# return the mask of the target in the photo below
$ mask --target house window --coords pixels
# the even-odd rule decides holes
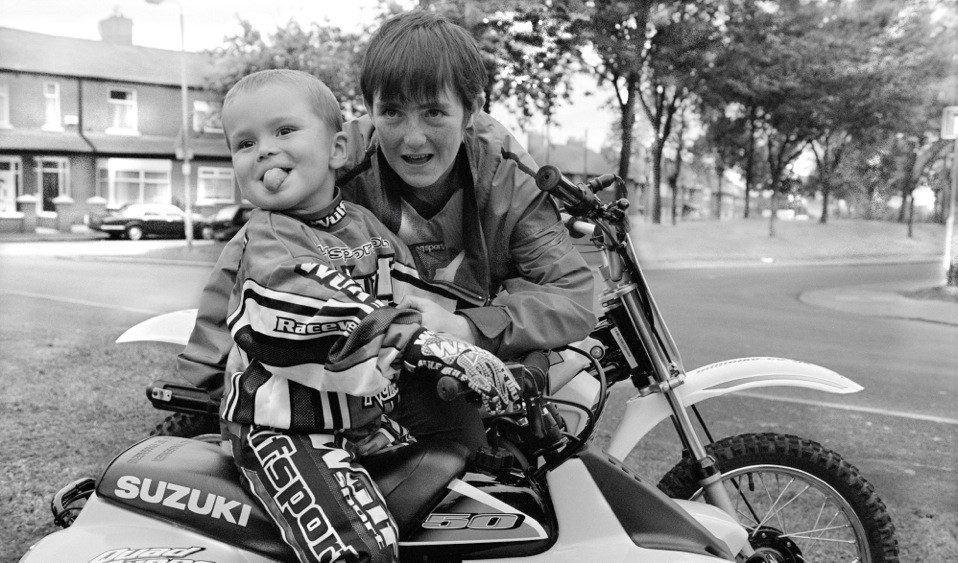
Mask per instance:
[[[138,122],[136,96],[135,90],[124,90],[114,89],[110,90],[109,101],[112,108],[112,126],[106,130],[107,133],[116,134],[138,134]]]
[[[38,196],[42,199],[41,211],[56,212],[54,201],[58,197],[70,195],[69,159],[61,157],[37,157],[35,161],[38,178]]]
[[[0,159],[0,213],[7,213],[16,212],[16,198],[21,195],[22,177],[22,169],[20,157],[4,157]]]
[[[0,84],[0,128],[10,128],[11,126],[9,119],[9,88],[8,84]]]
[[[223,132],[220,110],[221,110],[220,104],[214,104],[204,101],[193,101],[193,131],[198,133],[201,132],[207,133],[222,134]]]
[[[53,82],[44,82],[43,87],[45,114],[45,122],[42,128],[45,130],[58,131],[63,131],[61,114],[60,93],[60,87],[59,83]]]
[[[167,160],[110,158],[98,160],[98,179],[100,195],[106,199],[109,207],[117,207],[129,203],[170,203],[172,199],[171,182],[171,161]]]
[[[198,170],[197,201],[216,203],[231,203],[235,201],[235,196],[233,174],[232,168],[218,167],[208,167],[200,166]]]

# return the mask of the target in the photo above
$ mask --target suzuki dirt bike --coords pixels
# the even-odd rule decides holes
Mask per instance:
[[[883,502],[855,467],[813,441],[783,434],[744,434],[713,441],[695,405],[707,399],[759,387],[789,386],[835,393],[856,393],[862,387],[825,367],[779,358],[740,358],[686,371],[643,276],[627,226],[625,200],[603,204],[593,193],[622,180],[608,174],[581,186],[567,181],[554,167],[545,166],[537,174],[537,184],[565,205],[569,231],[589,237],[603,254],[603,316],[590,338],[544,356],[533,356],[514,369],[524,391],[521,411],[485,420],[491,448],[480,452],[471,464],[452,446],[417,444],[364,459],[364,465],[380,487],[400,528],[400,558],[442,561],[478,559],[696,561],[731,559],[754,561],[897,561],[898,551],[894,528]],[[288,560],[291,554],[259,506],[238,484],[238,475],[229,457],[218,446],[217,404],[199,389],[158,381],[146,391],[155,407],[174,411],[148,438],[117,457],[98,480],[82,480],[61,489],[52,502],[55,521],[67,527],[35,544],[23,561],[76,560],[101,562],[151,558],[183,561]],[[663,419],[671,417],[682,445],[683,459],[663,477],[655,489],[620,463],[645,435]],[[159,341],[186,344],[196,311],[178,311],[142,322],[117,341]],[[622,382],[636,388],[604,454],[588,443],[613,385]],[[436,384],[441,397],[456,398],[463,392],[446,377]],[[710,443],[704,445],[692,420],[694,414]]]

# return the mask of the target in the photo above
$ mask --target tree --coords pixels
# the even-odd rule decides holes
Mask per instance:
[[[240,20],[241,33],[225,38],[224,45],[209,52],[216,61],[214,74],[210,77],[208,87],[213,91],[222,95],[243,76],[259,70],[285,68],[305,71],[323,80],[340,102],[348,116],[363,113],[363,102],[359,90],[358,72],[362,45],[359,35],[345,32],[334,26],[314,24],[305,29],[292,20],[266,38],[246,20]]]
[[[481,2],[469,0],[420,0],[417,7],[440,13],[467,30],[478,41],[489,75],[486,87],[486,112],[494,101],[510,106],[524,119],[539,113],[549,119],[558,103],[569,99],[571,77],[581,57],[582,38],[573,30],[584,16],[581,0],[552,0],[542,3],[532,3],[519,0],[492,0]]]
[[[813,117],[818,134],[810,146],[816,158],[824,204],[821,222],[826,222],[828,215],[828,199],[833,186],[835,173],[845,156],[854,154],[850,149],[864,139],[892,135],[897,131],[910,131],[913,136],[922,137],[925,119],[921,114],[927,111],[930,91],[946,65],[933,37],[929,4],[921,0],[907,3],[877,1],[852,4],[840,4],[814,33],[821,38],[815,43],[822,48],[825,63],[815,84],[821,102]],[[902,183],[903,199],[907,199],[924,167],[925,154],[920,149],[911,151],[917,159],[906,168],[919,167],[906,174]]]
[[[595,70],[600,83],[608,83],[612,88],[620,110],[619,129],[621,133],[618,174],[624,180],[628,180],[631,159],[633,151],[633,131],[636,115],[636,102],[643,64],[647,53],[646,43],[647,25],[654,2],[646,0],[637,0],[629,2],[596,2],[588,20],[581,23],[581,33],[587,38],[602,62]],[[615,197],[623,197],[622,193]]]
[[[632,132],[638,106],[645,114],[653,129],[652,166],[652,222],[661,223],[661,203],[662,157],[665,144],[671,133],[674,115],[701,79],[700,69],[707,66],[710,50],[717,42],[719,28],[716,23],[718,2],[668,1],[635,0],[620,2],[593,2],[593,10],[582,29],[602,62],[593,69],[601,82],[612,86],[620,111],[620,127],[622,138],[618,175],[627,179],[632,149]]]

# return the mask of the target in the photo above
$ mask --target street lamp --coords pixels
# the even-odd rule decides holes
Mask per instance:
[[[184,180],[185,219],[184,219],[185,237],[188,249],[192,250],[193,232],[193,224],[190,183],[191,173],[191,155],[189,149],[188,120],[188,91],[186,79],[186,60],[184,14],[182,4],[177,0],[145,0],[150,4],[157,5],[167,2],[175,3],[179,9],[180,37],[181,41],[180,58],[181,108],[182,117],[181,132],[182,151],[183,155],[182,173]]]

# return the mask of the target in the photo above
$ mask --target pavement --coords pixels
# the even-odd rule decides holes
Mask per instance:
[[[947,325],[958,326],[958,300],[952,301],[930,298],[914,298],[913,293],[931,288],[930,284],[909,283],[905,284],[870,284],[811,290],[801,293],[798,299],[809,305],[867,316],[889,317]],[[65,257],[103,261],[131,261],[145,263],[172,263],[209,268],[214,264],[219,245],[211,241],[195,241],[193,256],[182,256],[183,241],[143,241],[134,246],[127,241],[110,241],[109,248],[104,247],[100,252]],[[935,258],[923,255],[907,257],[874,255],[808,260],[756,260],[700,259],[669,261],[644,258],[642,264],[644,269],[700,269],[722,267],[781,267],[811,265],[899,264],[904,263],[935,262]],[[14,248],[20,245],[1,244],[6,243],[50,241],[55,242],[102,240],[102,234],[87,230],[61,234],[52,230],[38,230],[37,235],[0,233],[0,254],[18,254]],[[588,262],[595,264],[593,252],[581,247]],[[144,255],[143,244],[150,244],[150,248]]]
[[[889,317],[958,326],[958,301],[948,301],[930,298],[926,299],[917,299],[906,296],[911,293],[928,288],[928,285],[914,284],[902,285],[875,284],[805,291],[798,298],[806,304],[868,316]]]

